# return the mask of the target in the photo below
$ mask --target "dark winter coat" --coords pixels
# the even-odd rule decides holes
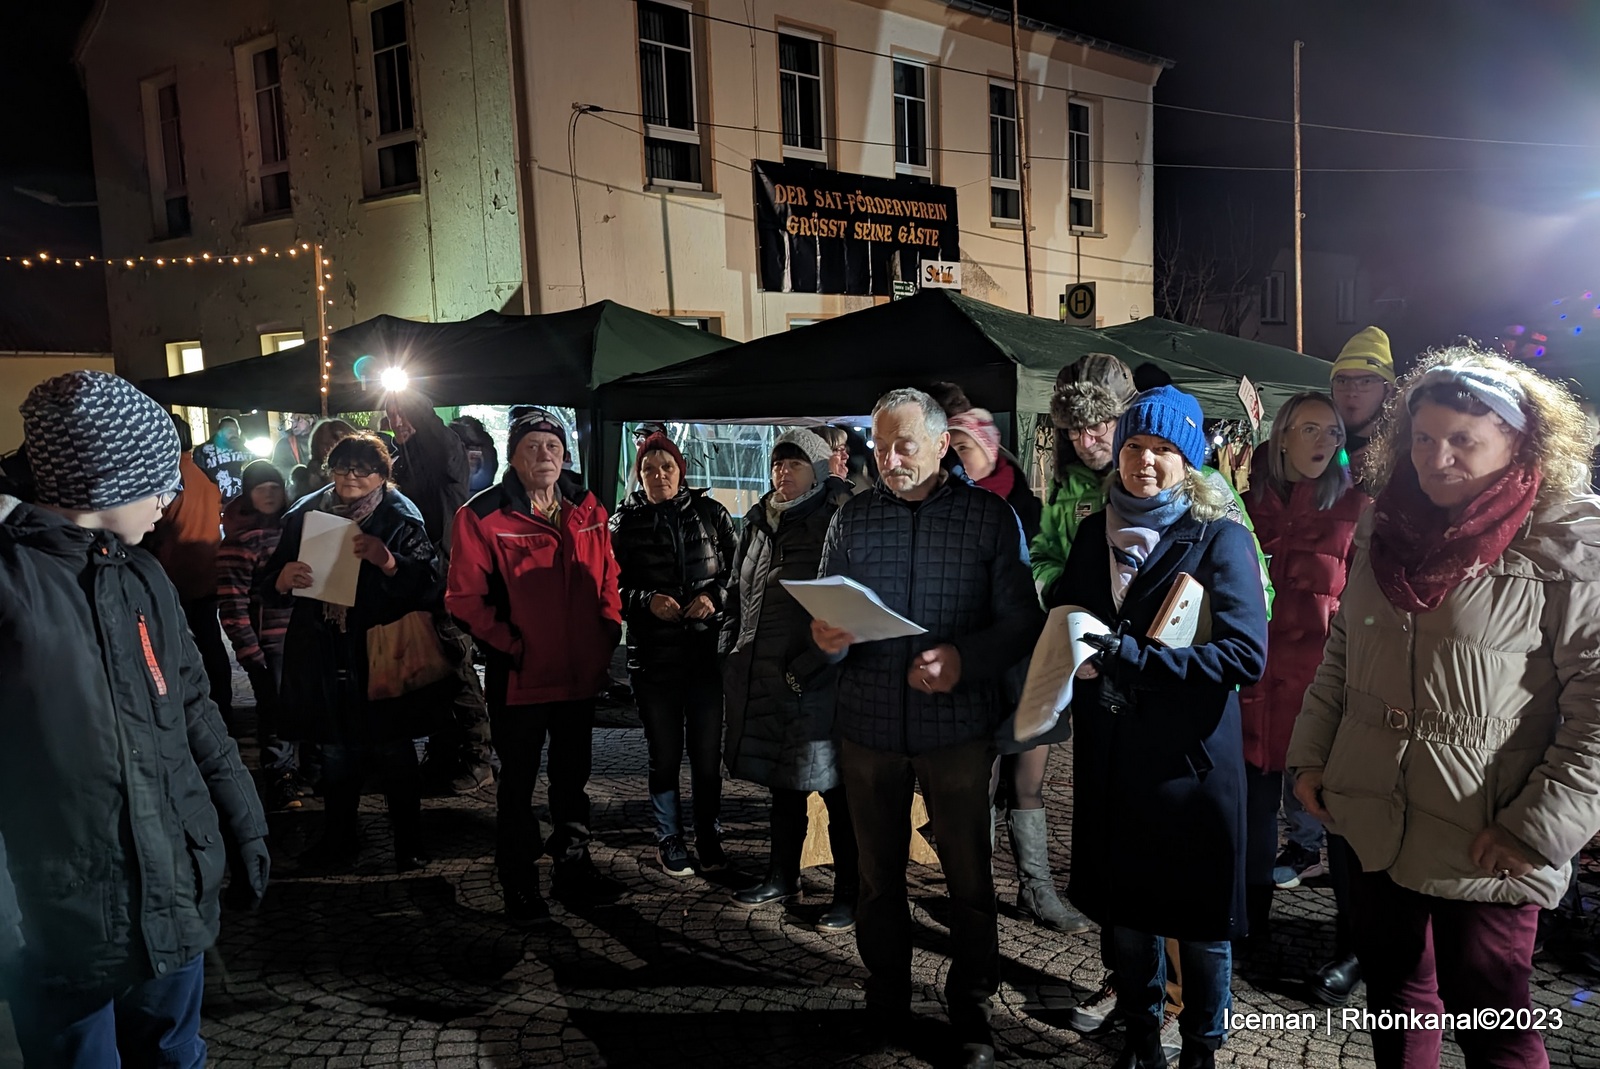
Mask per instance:
[[[725,757],[731,775],[776,789],[825,791],[840,783],[833,733],[836,672],[810,639],[810,614],[780,585],[782,580],[808,580],[816,577],[830,520],[849,494],[830,496],[826,490],[782,513],[776,531],[769,524],[765,496],[745,518],[723,636],[727,656],[723,672],[727,726]]]
[[[1348,575],[1357,523],[1370,498],[1351,487],[1328,510],[1317,509],[1315,485],[1307,480],[1292,484],[1287,502],[1262,479],[1257,479],[1243,497],[1263,552],[1268,556],[1275,597],[1269,629],[1269,668],[1260,683],[1241,692],[1241,710],[1245,760],[1264,772],[1282,772],[1291,734],[1306,691],[1315,676]],[[1266,461],[1258,454],[1257,466]]]
[[[633,491],[611,520],[612,547],[618,566],[618,584],[627,631],[629,669],[661,674],[706,670],[716,653],[733,574],[737,539],[727,510],[704,490],[681,489],[675,497],[658,505],[649,503],[643,491]],[[696,596],[705,594],[718,612],[706,620],[663,621],[649,610],[651,599],[657,594],[669,595],[685,610]]]
[[[1183,940],[1226,940],[1245,934],[1244,861],[1246,794],[1237,687],[1257,682],[1265,666],[1267,620],[1254,541],[1246,527],[1227,519],[1201,523],[1191,512],[1169,528],[1133,581],[1120,612],[1114,607],[1104,510],[1081,522],[1057,589],[1072,591],[1074,603],[1124,630],[1120,651],[1100,657],[1100,678],[1076,681],[1071,711],[1074,722],[1074,775],[1073,852],[1068,892],[1073,903],[1103,927],[1115,925]],[[1210,640],[1188,648],[1169,649],[1144,638],[1179,572],[1191,574],[1208,592]]]
[[[152,555],[102,531],[90,531],[10,497],[0,502],[0,738],[0,963],[16,948],[19,923],[27,967],[35,979],[103,993],[172,973],[214,944],[219,928],[218,895],[225,867],[222,822],[238,842],[261,839],[268,831],[255,788],[208,692],[207,680],[176,591]]]
[[[361,561],[355,603],[347,611],[343,630],[325,614],[323,601],[276,593],[276,582],[285,565],[299,558],[304,519],[331,490],[308,495],[286,512],[281,542],[262,574],[263,597],[294,605],[284,643],[278,734],[281,738],[326,743],[362,744],[418,738],[430,734],[460,683],[455,678],[397,698],[375,701],[367,699],[368,675],[367,635],[370,628],[394,622],[415,611],[441,612],[444,589],[444,567],[414,504],[390,487],[375,510],[361,525],[361,533],[382,539],[396,560],[396,573],[386,577],[378,566]]]
[[[401,396],[400,411],[416,431],[405,444],[394,446],[393,482],[421,515],[429,538],[448,556],[451,550],[452,524],[456,511],[468,500],[470,478],[466,451],[460,437],[446,425],[433,408],[430,399],[410,391]]]
[[[928,630],[923,636],[856,644],[844,653],[838,687],[836,735],[879,751],[914,755],[990,737],[1009,712],[1002,687],[1005,671],[1031,652],[1044,622],[1024,555],[1016,513],[1000,497],[947,474],[940,486],[915,507],[879,486],[843,505],[830,526],[819,575],[845,575],[874,590],[888,607]],[[906,679],[914,656],[943,644],[954,644],[961,657],[960,683],[948,694],[910,690]]]
[[[491,667],[506,669],[505,694],[492,694],[489,700],[519,706],[592,699],[608,687],[610,659],[622,632],[616,572],[606,509],[573,475],[563,474],[557,486],[563,499],[557,525],[533,513],[529,495],[515,470],[509,470],[499,484],[475,496],[455,519],[455,550],[450,563],[447,608],[491,658]]]

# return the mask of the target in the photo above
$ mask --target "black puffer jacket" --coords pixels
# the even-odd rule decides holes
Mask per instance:
[[[218,894],[225,866],[222,821],[240,843],[263,838],[268,830],[252,781],[209,696],[207,680],[176,592],[152,555],[105,532],[90,531],[9,497],[0,499],[0,806],[0,964],[15,950],[20,927],[28,967],[35,978],[80,990],[109,991],[171,973],[213,945],[219,928]]]
[[[684,489],[671,499],[658,505],[650,504],[641,490],[631,494],[611,519],[612,549],[619,567],[618,580],[627,632],[629,669],[656,672],[704,670],[705,662],[715,655],[733,571],[737,541],[728,511],[704,490]],[[702,592],[710,599],[718,614],[704,621],[662,621],[650,611],[650,601],[656,593],[673,597],[684,610]]]
[[[430,399],[415,391],[406,391],[398,397],[397,406],[416,433],[404,444],[394,446],[393,481],[421,515],[429,538],[448,556],[454,515],[470,496],[470,476],[466,449],[460,437],[445,424],[435,411]]]
[[[1044,622],[1023,552],[1017,518],[1003,498],[946,475],[943,483],[915,508],[879,486],[854,498],[839,511],[830,528],[819,575],[845,575],[874,590],[886,605],[929,631],[917,637],[857,644],[843,654],[836,716],[839,736],[875,750],[914,755],[991,736],[1008,713],[1002,685],[1005,671],[1031,652]],[[946,643],[954,644],[961,656],[961,678],[953,692],[931,694],[909,689],[906,676],[916,654]]]
[[[765,510],[770,493],[745,517],[726,623],[723,628],[725,705],[727,722],[726,763],[733,776],[773,788],[824,792],[840,782],[835,747],[831,741],[837,672],[810,640],[810,616],[780,584],[782,580],[808,580],[816,576],[829,523],[850,492],[845,488],[842,495],[830,496],[826,490],[782,513],[775,532]]]
[[[299,558],[305,515],[315,510],[329,489],[306,496],[285,515],[283,533],[277,550],[262,572],[263,597],[294,604],[284,642],[279,734],[283,739],[354,744],[417,738],[431,733],[460,685],[456,677],[398,698],[376,701],[368,700],[367,632],[375,626],[391,623],[415,611],[442,612],[445,577],[442,563],[414,504],[393,488],[361,526],[362,533],[382,539],[396,560],[397,570],[392,577],[365,560],[360,565],[355,605],[347,610],[343,631],[324,613],[324,603],[311,598],[278,594],[275,582],[286,564]]]

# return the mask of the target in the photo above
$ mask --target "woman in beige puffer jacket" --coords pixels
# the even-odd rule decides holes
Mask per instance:
[[[1403,386],[1367,470],[1377,501],[1358,527],[1349,581],[1320,666],[1296,724],[1287,759],[1300,799],[1355,851],[1363,870],[1352,882],[1353,932],[1371,1009],[1460,1014],[1482,1009],[1528,1010],[1507,1029],[1468,1028],[1459,1021],[1423,1020],[1421,1028],[1373,1030],[1377,1066],[1437,1067],[1442,1025],[1452,1025],[1470,1066],[1547,1066],[1537,1024],[1554,1025],[1554,1012],[1531,1005],[1528,983],[1539,907],[1554,907],[1568,883],[1569,861],[1600,829],[1600,501],[1588,496],[1587,435],[1580,410],[1564,390],[1523,366],[1477,350],[1457,348],[1429,357]]]

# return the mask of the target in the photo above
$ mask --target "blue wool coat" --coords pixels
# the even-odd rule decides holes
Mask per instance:
[[[1256,683],[1265,667],[1267,619],[1254,542],[1249,530],[1229,519],[1203,523],[1188,513],[1168,530],[1132,583],[1120,612],[1114,606],[1104,510],[1082,521],[1050,605],[1066,599],[1125,631],[1120,649],[1100,657],[1101,678],[1077,683],[1071,708],[1074,725],[1074,818],[1069,898],[1096,922],[1192,941],[1226,940],[1245,935],[1244,860],[1246,789],[1237,687]],[[1144,638],[1177,576],[1186,571],[1207,590],[1210,640],[1188,648],[1169,649]]]

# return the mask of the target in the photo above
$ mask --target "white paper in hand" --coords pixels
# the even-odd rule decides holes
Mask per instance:
[[[359,531],[358,525],[348,519],[319,511],[306,513],[298,560],[309,565],[312,571],[312,586],[292,590],[295,596],[312,598],[332,604],[348,607],[354,606],[361,559],[355,556],[354,540]]]
[[[1074,682],[1078,668],[1100,651],[1082,640],[1083,635],[1108,634],[1112,629],[1090,612],[1077,606],[1059,606],[1051,611],[1035,648],[1014,722],[1015,738],[1024,743],[1055,728],[1061,714],[1071,702]]]
[[[781,580],[782,585],[814,618],[851,633],[859,643],[926,634],[926,629],[888,608],[874,591],[844,576],[830,576],[815,580],[799,581]]]

